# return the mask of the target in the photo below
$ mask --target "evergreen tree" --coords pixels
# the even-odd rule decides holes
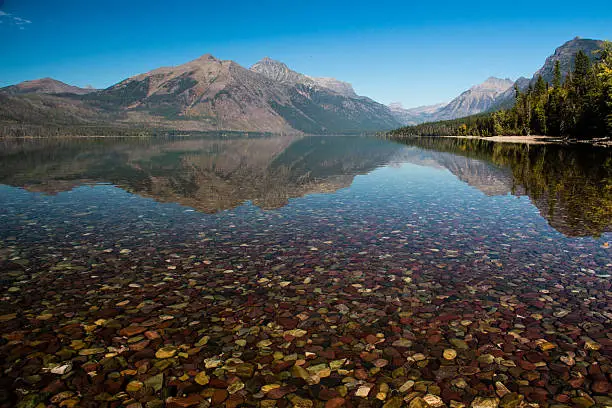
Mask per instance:
[[[511,109],[454,120],[425,124],[399,129],[396,134],[427,135],[528,135],[532,134],[582,138],[589,138],[605,136],[612,137],[612,44],[606,41],[594,64],[584,52],[580,51],[575,55],[573,68],[563,80],[559,62],[555,62],[554,72],[551,87],[541,76],[523,92],[515,85],[515,104]]]
[[[555,62],[553,80],[553,88],[557,90],[559,90],[561,86],[562,80],[562,76],[560,66],[560,61],[558,60],[556,61]]]

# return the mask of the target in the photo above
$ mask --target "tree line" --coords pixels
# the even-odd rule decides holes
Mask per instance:
[[[522,135],[545,135],[581,139],[586,139],[612,136],[612,43],[605,41],[594,62],[581,50],[575,55],[573,70],[563,78],[558,60],[555,64],[553,80],[550,84],[539,75],[536,81],[523,91],[515,84],[515,103],[512,108],[453,120],[427,123],[404,127],[391,132],[391,137],[420,136],[469,136]]]

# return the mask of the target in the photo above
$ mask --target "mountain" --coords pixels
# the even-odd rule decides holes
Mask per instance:
[[[174,67],[164,67],[126,79],[100,92],[89,94],[82,97],[90,104],[104,110],[118,113],[121,121],[131,123],[144,123],[157,127],[172,128],[182,130],[234,130],[292,132],[292,127],[274,110],[271,101],[281,106],[289,103],[285,86],[250,72],[232,61],[220,61],[208,53],[199,58],[182,65]]]
[[[358,96],[350,84],[331,78],[311,77],[291,70],[284,64],[266,57],[248,70],[232,61],[223,61],[208,54],[180,66],[160,68],[128,78],[104,90],[93,90],[78,88],[50,79],[32,81],[5,88],[1,92],[5,106],[0,109],[0,134],[13,134],[17,125],[42,128],[49,123],[91,126],[113,126],[179,130],[186,131],[213,131],[220,130],[303,134],[348,133],[387,130],[401,126],[388,107],[366,97]],[[33,98],[31,94],[38,94],[40,98]]]
[[[555,62],[559,61],[563,78],[572,70],[575,54],[580,50],[584,51],[591,59],[595,59],[597,50],[601,49],[604,41],[576,37],[557,48],[554,53],[547,58],[543,66],[532,75],[531,79],[522,77],[513,82],[508,79],[502,79],[491,77],[481,84],[472,87],[447,104],[428,106],[410,109],[406,109],[394,103],[389,106],[396,118],[405,125],[415,125],[426,122],[433,122],[460,118],[480,113],[502,109],[509,109],[514,105],[515,97],[514,84],[521,90],[525,90],[536,82],[538,76],[542,75],[543,79],[552,84]]]
[[[322,77],[311,77],[292,70],[284,63],[265,57],[260,61],[251,66],[250,70],[261,74],[278,82],[290,85],[295,85],[299,84],[313,87],[317,87],[326,89],[350,98],[358,98],[351,84],[346,82],[340,81],[334,78]]]
[[[354,93],[350,85],[333,80],[309,77],[291,70],[284,64],[266,58],[248,70],[232,61],[222,61],[208,54],[180,66],[161,68],[129,78],[103,91],[84,95],[84,100],[102,110],[118,112],[123,122],[143,124],[183,130],[221,130],[311,133],[316,134],[382,130],[396,127],[400,124],[393,116],[389,108],[368,98],[345,96]]]
[[[435,120],[435,115],[440,109],[446,105],[445,103],[423,106],[407,109],[403,107],[401,103],[397,102],[388,105],[395,118],[404,125],[414,125],[425,122]]]
[[[499,96],[505,92],[512,91],[513,82],[509,79],[503,79],[490,77],[482,83],[474,86],[462,93],[447,104],[441,104],[425,106],[409,109],[404,109],[399,103],[392,103],[389,107],[397,119],[404,125],[415,125],[426,122],[433,122],[443,120],[455,119],[480,113],[490,110]]]
[[[554,73],[555,62],[559,60],[560,70],[564,79],[573,68],[576,53],[581,50],[593,60],[596,58],[596,51],[602,48],[604,41],[589,39],[583,39],[579,37],[574,38],[555,49],[554,53],[546,58],[544,65],[534,73],[530,80],[521,76],[515,83],[520,90],[526,90],[530,84],[534,85],[540,75],[550,84],[552,84]],[[499,95],[496,99],[491,109],[494,110],[510,108],[514,105],[515,93],[513,87],[507,91]]]
[[[523,77],[519,77],[515,82],[512,87],[508,88],[508,89],[497,96],[494,101],[489,110],[490,111],[494,111],[502,109],[508,109],[512,108],[515,102],[516,95],[515,86],[516,86],[521,90],[527,89],[531,81],[530,79]]]
[[[63,82],[50,78],[36,79],[38,80],[25,81],[18,84],[2,88],[0,88],[0,93],[13,94],[28,94],[32,93],[41,94],[71,94],[82,95],[97,91],[95,88],[82,88],[67,84]]]
[[[559,60],[561,72],[564,79],[573,68],[575,54],[582,50],[588,56],[593,60],[596,58],[596,51],[602,48],[604,41],[588,39],[583,39],[579,37],[574,38],[556,49],[554,53],[547,58],[544,64],[532,77],[531,83],[534,84],[540,74],[546,82],[552,84],[554,73],[555,62]]]
[[[0,92],[0,124],[7,127],[14,126],[22,128],[26,125],[55,126],[60,126],[92,124],[104,118],[100,113],[83,102],[53,95],[39,94],[38,93],[19,95],[4,93]]]
[[[435,120],[446,120],[459,118],[476,114],[488,111],[493,105],[498,96],[512,87],[514,82],[509,79],[502,79],[490,77],[483,83],[472,87],[458,96],[445,106],[438,110],[435,114]]]

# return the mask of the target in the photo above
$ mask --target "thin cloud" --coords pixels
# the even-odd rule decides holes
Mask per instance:
[[[0,10],[0,25],[6,21],[10,26],[14,26],[20,29],[20,30],[24,30],[26,26],[32,23],[32,21],[27,19],[16,16],[6,12]]]

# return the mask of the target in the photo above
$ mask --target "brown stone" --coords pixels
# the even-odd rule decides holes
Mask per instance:
[[[146,327],[134,326],[129,326],[124,328],[119,331],[119,334],[123,336],[130,337],[140,334],[146,331]]]
[[[229,394],[227,390],[217,389],[213,391],[212,398],[212,404],[215,405],[221,404],[223,402],[228,398]]]
[[[199,404],[199,403],[203,401],[203,397],[197,394],[193,394],[186,397],[169,397],[166,401],[166,408],[182,408],[195,406]]]
[[[341,407],[345,404],[345,400],[344,398],[336,397],[338,398],[334,398],[326,402],[325,407],[326,408],[337,408]]]

